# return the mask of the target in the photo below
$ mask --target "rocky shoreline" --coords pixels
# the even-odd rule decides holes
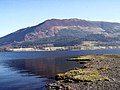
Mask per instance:
[[[120,55],[116,54],[106,54],[104,55],[92,55],[82,56],[68,59],[70,60],[68,61],[75,61],[79,63],[85,63],[83,68],[76,68],[67,72],[61,74],[57,74],[55,77],[56,81],[53,83],[48,84],[48,90],[119,90],[120,88]]]

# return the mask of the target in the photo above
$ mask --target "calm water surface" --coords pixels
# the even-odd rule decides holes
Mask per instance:
[[[120,54],[120,50],[84,50],[86,51],[80,50],[82,51],[60,51],[38,52],[0,52],[0,90],[46,90],[45,85],[48,85],[46,84],[54,81],[54,75],[60,73],[64,72],[76,67],[80,67],[83,66],[77,63],[78,62],[67,61],[66,59],[70,57],[73,57],[81,55],[94,54],[105,54],[109,53],[116,54]]]

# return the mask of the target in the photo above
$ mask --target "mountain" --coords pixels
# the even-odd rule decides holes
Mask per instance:
[[[96,21],[92,21],[77,19],[49,19],[51,20],[47,20],[42,23],[39,24],[35,26],[24,28],[12,33],[1,38],[0,39],[0,46],[13,46],[19,47],[17,46],[27,47],[36,46],[47,45],[58,46],[62,46],[77,45],[81,43],[81,41],[96,41],[107,42],[120,41],[119,37],[120,35],[120,23],[108,22]]]

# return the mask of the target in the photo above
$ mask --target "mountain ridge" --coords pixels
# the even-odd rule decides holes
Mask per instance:
[[[53,46],[57,44],[55,43],[61,40],[63,40],[56,45],[61,44],[59,45],[60,47],[62,43],[62,46],[70,45],[74,45],[82,43],[80,42],[83,41],[101,41],[102,39],[107,42],[113,40],[119,41],[120,29],[120,23],[113,22],[97,21],[91,21],[79,19],[49,19],[37,25],[21,29],[17,31],[0,38],[0,46],[9,45],[13,46],[16,45],[16,47],[19,43],[19,46],[23,46],[26,42],[32,43],[34,47],[34,43],[37,42],[37,45],[48,44],[53,44]],[[72,44],[71,44],[72,42],[77,42]],[[63,43],[67,43],[68,44],[63,44]],[[28,46],[30,46],[29,43]],[[27,48],[27,43],[26,46]],[[99,35],[99,39],[98,37]],[[39,44],[38,42],[39,40]],[[47,41],[49,42],[46,42]]]

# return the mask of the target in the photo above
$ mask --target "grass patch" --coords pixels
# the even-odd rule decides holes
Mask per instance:
[[[103,76],[99,74],[98,70],[91,70],[80,69],[76,70],[71,70],[63,74],[57,74],[55,78],[57,79],[55,80],[63,80],[65,82],[70,82],[68,81],[77,82],[83,81],[86,82],[84,81],[91,82],[101,80],[108,80],[109,82],[109,78]]]
[[[85,56],[81,56],[73,58],[70,58],[67,60],[72,61],[89,61],[97,59],[104,59],[106,57],[103,55],[87,55]]]
[[[107,77],[100,75],[99,72],[110,69],[111,68],[107,65],[105,66],[104,66],[98,69],[94,70],[90,70],[89,68],[91,68],[92,67],[87,67],[87,66],[84,68],[83,69],[71,70],[65,73],[59,74],[58,74],[55,76],[56,80],[61,80],[65,82],[78,82],[83,81],[83,82],[87,81],[88,82],[92,82],[101,80],[105,80],[109,81],[110,79]],[[118,55],[114,54],[107,54],[103,55],[91,55],[81,56],[74,58],[67,59],[70,61],[76,61],[82,63],[80,62],[84,63],[87,63],[88,61],[97,60],[104,60],[107,56],[114,57],[120,57],[120,55],[116,54]],[[87,68],[88,68],[88,69],[84,69]]]
[[[104,54],[103,56],[109,57],[120,58],[120,54]]]
[[[90,61],[95,59],[95,56],[89,55],[85,55],[87,56],[80,56],[75,58],[71,58],[67,60],[74,61]]]

